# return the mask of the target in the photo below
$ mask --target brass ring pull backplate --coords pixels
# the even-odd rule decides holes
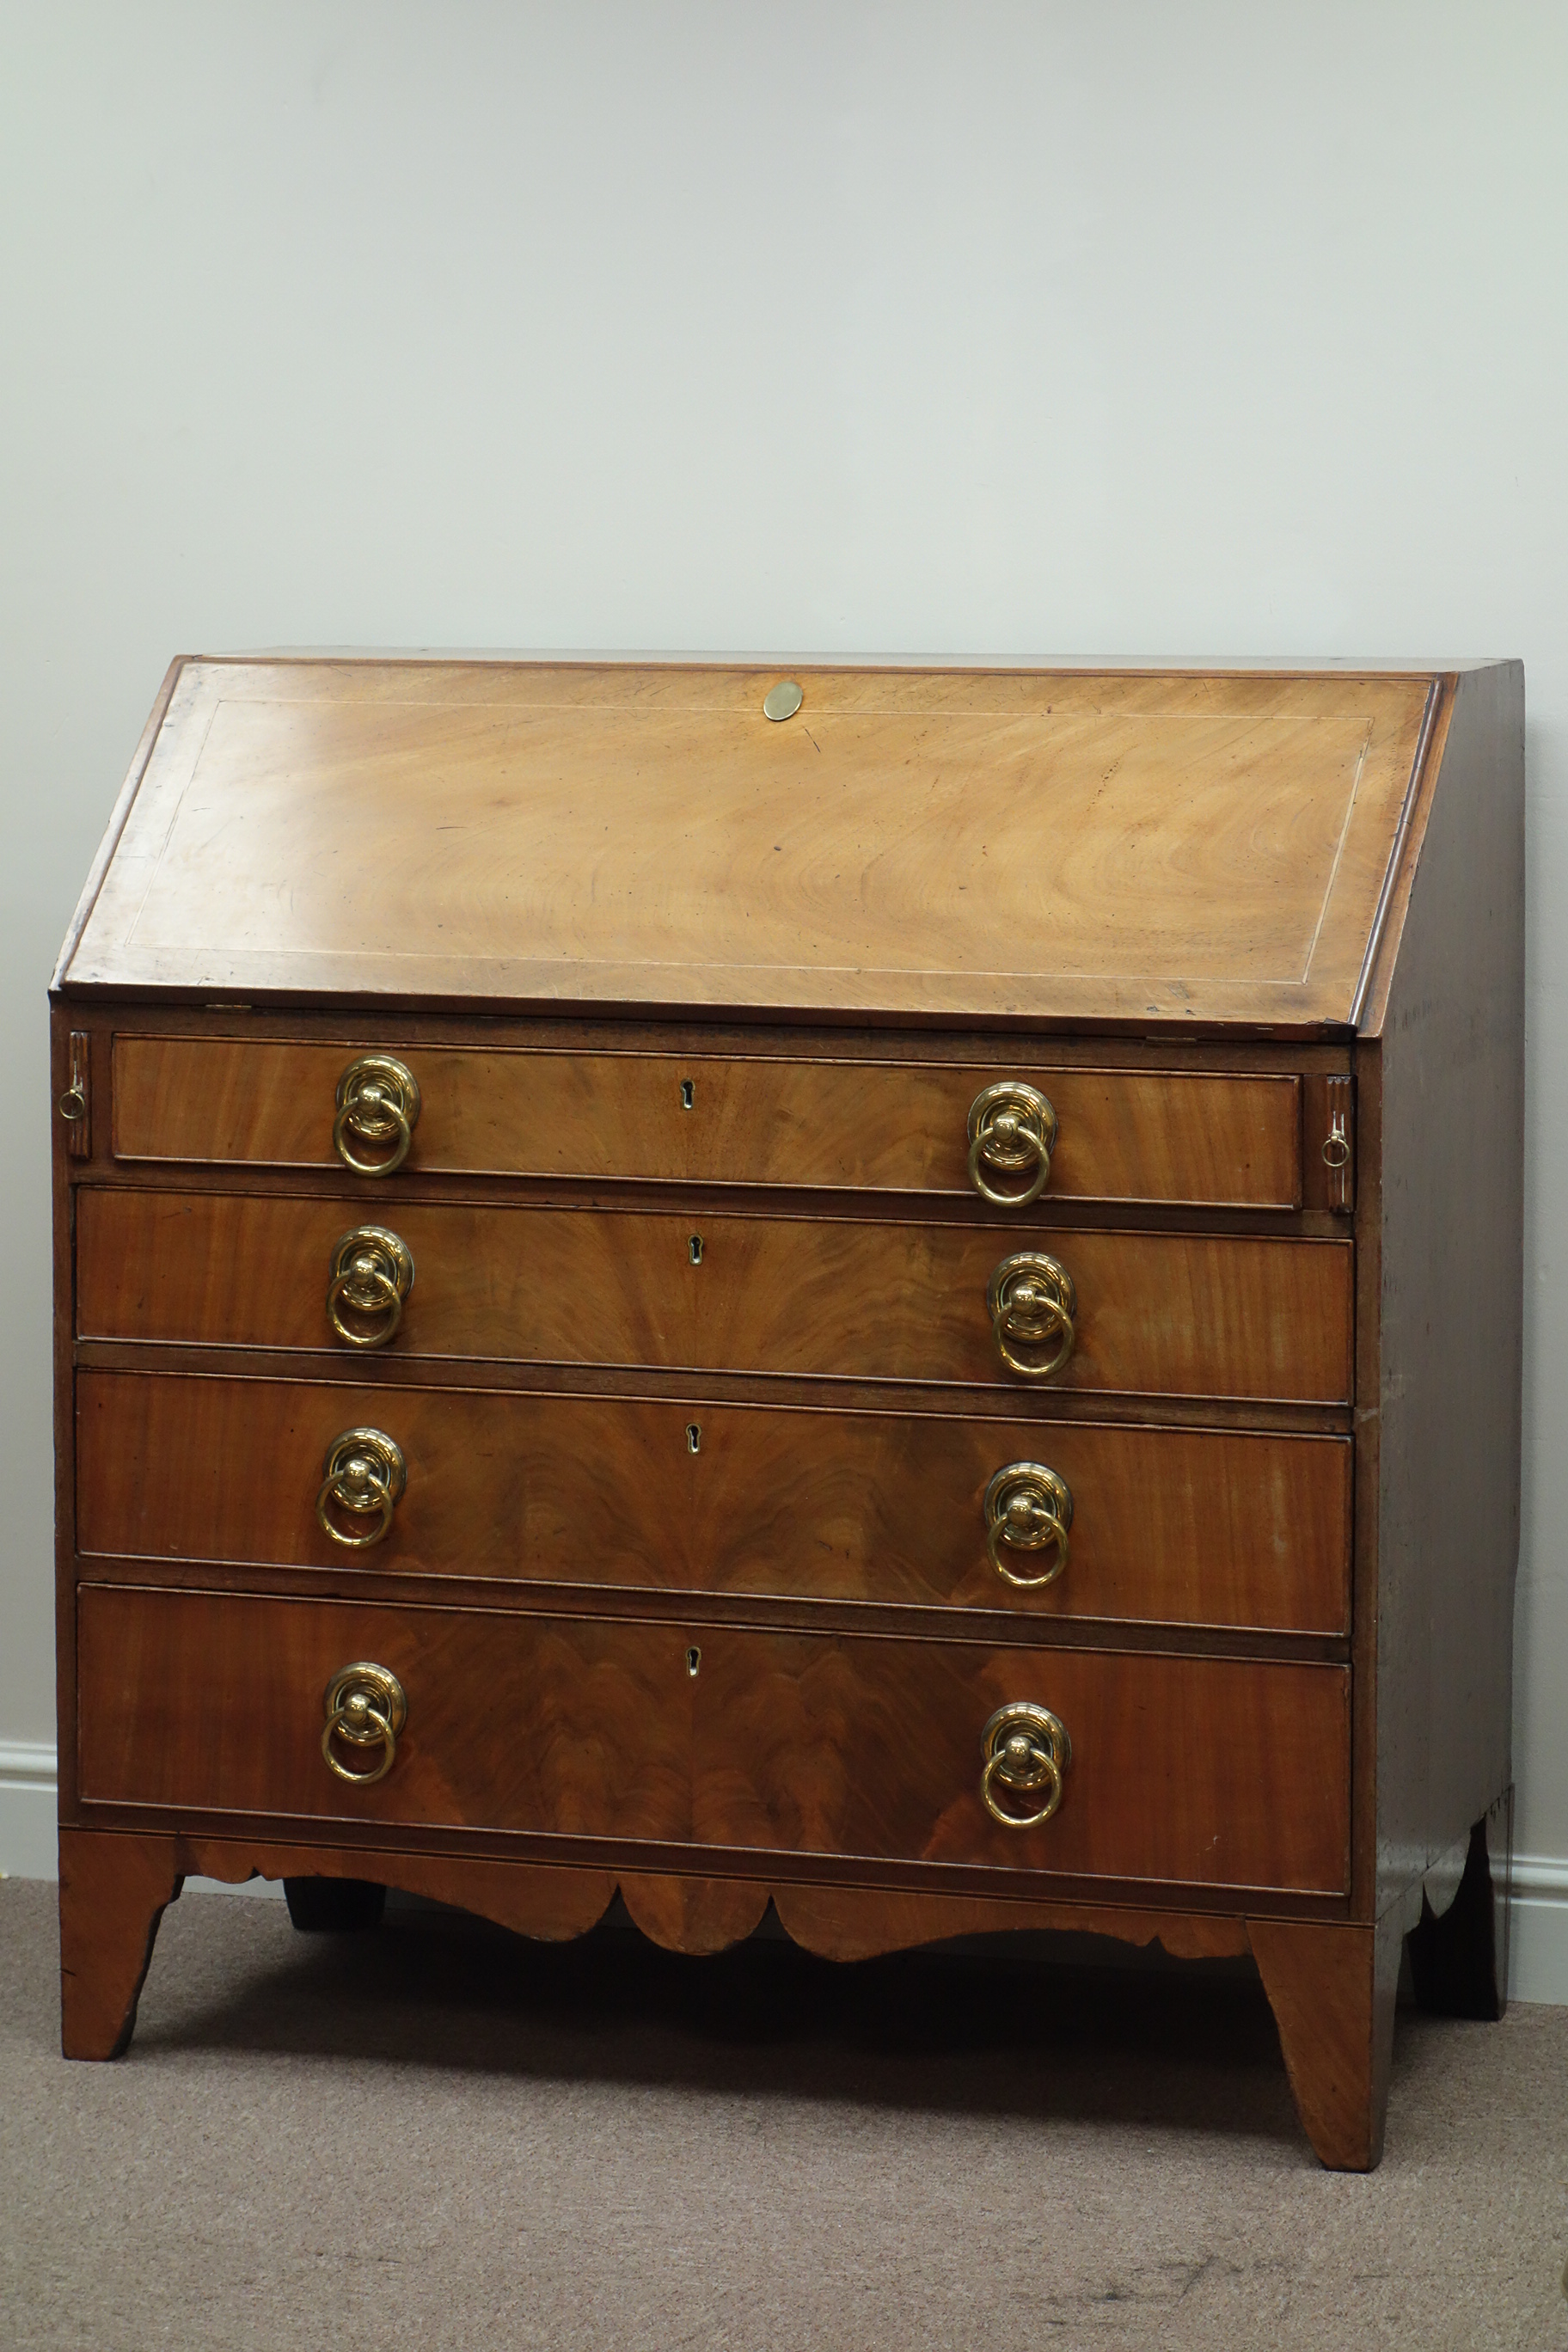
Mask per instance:
[[[1019,1209],[1034,1202],[1047,1183],[1058,1132],[1058,1116],[1047,1096],[1021,1080],[1005,1080],[986,1087],[973,1100],[968,1116],[968,1175],[973,1187],[988,1203]],[[1008,1180],[1001,1188],[987,1180],[986,1171]]]
[[[1014,1372],[1026,1379],[1048,1379],[1062,1370],[1073,1351],[1078,1305],[1075,1286],[1065,1266],[1055,1257],[1041,1252],[1021,1252],[1005,1258],[995,1267],[987,1287],[986,1303],[1002,1361]]]
[[[397,1443],[379,1430],[363,1426],[343,1432],[331,1442],[325,1459],[323,1478],[316,1500],[316,1515],[322,1530],[335,1542],[349,1549],[369,1549],[381,1541],[391,1528],[395,1507],[406,1487],[406,1465]],[[331,1515],[334,1509],[362,1518],[374,1518],[375,1524],[365,1532],[346,1531]]]
[[[334,1331],[347,1345],[372,1349],[384,1345],[395,1336],[415,1278],[414,1260],[403,1240],[390,1229],[366,1224],[355,1228],[339,1239],[331,1254],[326,1300],[327,1314]]]
[[[379,1664],[362,1661],[343,1667],[331,1678],[322,1697],[326,1724],[321,1741],[322,1756],[334,1776],[353,1785],[370,1785],[386,1775],[395,1759],[397,1737],[404,1728],[407,1712],[405,1696],[395,1675]],[[335,1750],[337,1742],[360,1749],[380,1747],[381,1758],[371,1769],[361,1770],[345,1764]]]
[[[385,1177],[399,1168],[407,1156],[421,1108],[420,1090],[413,1074],[404,1063],[391,1056],[368,1055],[356,1058],[343,1072],[336,1087],[333,1145],[343,1164],[355,1173],[369,1177]],[[392,1146],[384,1157],[365,1158],[356,1154],[350,1139],[374,1146]]]
[[[1008,1464],[993,1475],[983,1498],[988,1555],[992,1568],[1007,1582],[1021,1589],[1043,1588],[1054,1582],[1067,1567],[1073,1504],[1070,1489],[1058,1473],[1044,1465],[1023,1461]],[[1050,1558],[1040,1574],[1020,1575],[1003,1557],[1004,1549],[1015,1552],[1049,1552]]]
[[[1063,1724],[1050,1710],[1034,1702],[1016,1701],[998,1708],[987,1721],[983,1733],[984,1766],[979,1791],[988,1811],[1000,1824],[1016,1830],[1038,1827],[1054,1814],[1061,1802],[1066,1773],[1072,1761],[1071,1741]],[[1011,1792],[1029,1801],[1043,1792],[1043,1801],[1024,1813],[1005,1810],[999,1792]]]

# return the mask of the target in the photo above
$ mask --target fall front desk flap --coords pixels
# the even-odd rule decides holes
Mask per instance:
[[[1436,675],[898,671],[308,659],[184,661],[59,979],[68,992],[371,999],[493,1007],[862,1014],[870,1020],[1213,1021],[1305,1031],[1354,1023],[1445,684]],[[784,678],[799,683],[799,708],[770,719],[763,701]]]

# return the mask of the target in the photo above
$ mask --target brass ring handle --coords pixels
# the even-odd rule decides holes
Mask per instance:
[[[999,1823],[1014,1830],[1038,1827],[1057,1811],[1062,1800],[1066,1773],[1072,1760],[1071,1742],[1064,1726],[1050,1710],[1034,1702],[1016,1701],[995,1710],[982,1732],[984,1764],[979,1792],[987,1810]],[[1026,1814],[1007,1811],[998,1800],[997,1788],[1027,1796],[1045,1790],[1044,1804]]]
[[[341,1236],[331,1255],[326,1299],[327,1317],[338,1337],[350,1346],[371,1349],[387,1345],[399,1327],[405,1302],[412,1288],[416,1274],[412,1256],[400,1237],[389,1229],[366,1224]],[[357,1324],[345,1319],[345,1311],[363,1319]]]
[[[384,1177],[395,1171],[407,1158],[422,1102],[418,1084],[405,1064],[391,1056],[369,1055],[357,1058],[344,1070],[337,1085],[332,1140],[337,1155],[353,1172],[368,1177]],[[388,1157],[367,1160],[355,1154],[349,1141],[351,1136],[363,1142],[394,1146]]]
[[[1053,1757],[1042,1751],[1038,1759],[1041,1769],[1037,1780],[1040,1785],[1047,1785],[1049,1792],[1039,1810],[1025,1815],[1010,1813],[1000,1805],[993,1792],[994,1780],[1001,1779],[1009,1786],[1016,1785],[1005,1752],[999,1751],[987,1760],[982,1776],[981,1794],[987,1810],[998,1822],[1012,1829],[1026,1829],[1039,1826],[1051,1817],[1059,1805],[1063,1788],[1062,1774]]]
[[[323,1478],[316,1500],[316,1515],[322,1530],[335,1542],[348,1549],[369,1549],[381,1541],[391,1528],[395,1507],[406,1486],[406,1465],[400,1447],[383,1432],[366,1427],[345,1431],[332,1441],[325,1459]],[[353,1515],[376,1517],[376,1524],[368,1533],[348,1533],[330,1517],[329,1505]]]
[[[341,1780],[355,1785],[370,1785],[386,1775],[395,1759],[397,1737],[406,1721],[406,1700],[401,1685],[390,1670],[367,1661],[342,1668],[328,1685],[322,1702],[326,1720],[321,1751],[330,1769]],[[361,1748],[380,1746],[383,1754],[373,1769],[359,1771],[345,1765],[334,1751],[335,1739]]]
[[[338,1707],[329,1719],[321,1742],[323,1757],[336,1778],[353,1784],[368,1785],[385,1776],[395,1759],[395,1736],[389,1719],[358,1694],[353,1707]],[[384,1743],[381,1761],[372,1769],[361,1772],[345,1766],[333,1752],[331,1742],[336,1735],[353,1740],[375,1739]]]
[[[996,1346],[1005,1366],[1023,1378],[1051,1378],[1066,1365],[1075,1344],[1078,1305],[1075,1286],[1066,1267],[1055,1257],[1041,1252],[1021,1252],[1005,1258],[996,1266],[987,1286],[986,1307],[992,1319]],[[1020,1348],[1047,1349],[1043,1358],[1018,1353]]]
[[[1067,1566],[1074,1501],[1069,1488],[1057,1472],[1041,1464],[1016,1461],[998,1470],[988,1484],[984,1499],[988,1556],[992,1568],[1006,1581],[1020,1589],[1040,1589],[1056,1581]],[[1039,1575],[1020,1575],[1000,1556],[1002,1548],[1030,1552],[1050,1549],[1055,1557]]]
[[[1004,1080],[983,1089],[971,1105],[967,1119],[969,1181],[980,1196],[993,1205],[1015,1209],[1027,1206],[1040,1195],[1048,1181],[1058,1125],[1055,1108],[1043,1092],[1020,1080]],[[1027,1178],[1020,1189],[999,1189],[987,1181],[983,1171],[987,1168],[1013,1178]]]

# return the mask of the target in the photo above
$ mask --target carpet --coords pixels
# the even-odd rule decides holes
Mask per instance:
[[[1568,2009],[1516,2006],[1495,2026],[1400,2015],[1385,2160],[1370,2178],[1325,2174],[1297,2126],[1269,2013],[1249,1963],[1100,1969],[1025,1956],[920,1954],[838,1968],[764,1936],[713,1960],[672,1958],[612,1922],[574,1946],[539,1947],[455,1913],[401,1904],[367,1937],[299,1936],[280,1905],[192,1893],[165,1913],[131,2052],[106,2066],[60,2059],[53,1886],[0,1883],[0,2338],[8,2352],[316,2352],[563,2347],[596,2352],[1015,2352],[1424,2347],[1424,2352],[1568,2352]]]

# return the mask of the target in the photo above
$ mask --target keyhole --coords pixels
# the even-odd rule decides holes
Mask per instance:
[[[681,1101],[683,1109],[689,1111],[694,1108],[694,1082],[690,1080],[682,1080],[680,1084]]]
[[[686,1438],[689,1453],[694,1456],[700,1453],[701,1439],[701,1431],[700,1423],[693,1423],[686,1425]]]
[[[702,1261],[704,1246],[702,1237],[699,1234],[692,1234],[689,1239],[689,1246],[690,1261],[693,1265],[700,1265]]]
[[[700,1661],[700,1649],[694,1645],[688,1648],[686,1652],[686,1664],[689,1675],[695,1678],[699,1672]]]

